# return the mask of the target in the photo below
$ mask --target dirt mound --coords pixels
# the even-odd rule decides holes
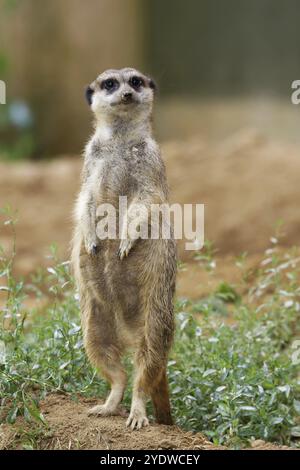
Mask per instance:
[[[247,129],[230,136],[221,143],[214,143],[197,138],[182,142],[168,142],[162,146],[170,183],[172,203],[205,203],[205,237],[214,241],[222,254],[248,252],[257,253],[267,246],[270,235],[274,234],[274,226],[279,219],[284,219],[286,234],[285,242],[290,245],[299,243],[300,220],[298,208],[300,197],[300,186],[298,182],[300,172],[299,147],[290,145],[269,142],[257,132]],[[38,265],[48,264],[45,256],[49,251],[50,244],[55,242],[59,245],[61,255],[65,258],[69,256],[68,247],[71,236],[72,224],[71,215],[75,196],[79,186],[79,177],[82,160],[76,157],[61,157],[48,162],[36,163],[23,162],[18,164],[0,163],[0,208],[8,203],[19,211],[18,236],[18,255],[16,266],[19,272],[26,274]],[[11,239],[10,227],[0,228],[0,243],[9,246]],[[180,257],[185,260],[189,259],[191,252],[184,251],[182,243],[179,243]]]
[[[219,449],[199,433],[186,432],[175,426],[166,426],[153,424],[138,431],[129,431],[125,425],[125,418],[117,417],[87,417],[87,409],[100,401],[93,399],[80,399],[76,402],[67,397],[59,395],[49,395],[41,404],[41,409],[49,427],[37,433],[36,440],[37,448],[42,449],[100,449],[104,450],[119,449],[146,449]],[[28,439],[29,427],[19,418],[14,426],[4,424],[0,429],[0,449],[10,449],[14,448],[21,449]]]
[[[140,449],[145,450],[169,449],[186,450],[221,450],[227,448],[220,446],[215,446],[200,433],[187,432],[176,426],[166,426],[153,423],[149,426],[138,431],[129,431],[125,425],[125,418],[117,417],[87,417],[87,410],[90,406],[95,405],[100,400],[82,398],[77,401],[73,401],[69,397],[61,395],[49,395],[41,404],[41,410],[47,422],[48,427],[37,428],[25,422],[23,418],[18,418],[15,425],[1,424],[0,429],[0,450],[13,449],[20,450],[29,446],[38,449],[46,450],[53,449],[57,450],[64,449],[81,450],[85,449],[94,450],[136,450]],[[290,449],[286,446],[279,446],[260,440],[252,441],[251,449],[260,450],[279,450]]]

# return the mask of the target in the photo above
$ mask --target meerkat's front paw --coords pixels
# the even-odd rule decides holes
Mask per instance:
[[[98,241],[96,237],[86,237],[85,242],[85,247],[86,251],[89,255],[94,256],[98,253],[99,249]]]
[[[132,409],[126,423],[126,426],[131,428],[132,430],[136,429],[138,430],[149,425],[149,423],[148,419],[144,410],[139,408],[135,408],[133,409]]]
[[[128,239],[122,239],[120,243],[119,249],[117,253],[121,261],[125,256],[127,257],[134,243],[134,240]]]
[[[118,416],[127,417],[128,415],[127,411],[122,407],[120,405],[116,407],[111,407],[104,404],[105,405],[97,405],[93,407],[88,410],[88,416]]]

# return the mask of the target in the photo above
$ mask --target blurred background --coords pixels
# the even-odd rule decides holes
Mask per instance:
[[[6,105],[0,105],[0,207],[8,203],[19,211],[19,228],[20,270],[26,273],[43,258],[47,245],[57,241],[66,257],[71,231],[71,208],[79,185],[80,153],[91,131],[91,115],[84,99],[84,87],[105,69],[134,66],[153,76],[160,89],[155,110],[155,134],[161,142],[170,180],[172,201],[205,203],[206,236],[214,241],[224,255],[244,251],[254,254],[265,247],[279,220],[285,221],[286,244],[297,244],[299,236],[299,125],[300,107],[291,103],[291,83],[300,77],[300,3],[295,0],[185,0],[55,0],[0,0],[0,79],[5,81],[7,89]],[[0,242],[9,243],[5,230],[0,237]],[[189,257],[180,247],[182,259]]]

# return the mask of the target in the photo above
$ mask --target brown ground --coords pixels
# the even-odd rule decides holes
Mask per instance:
[[[269,238],[274,232],[274,225],[278,219],[284,219],[286,233],[285,242],[289,245],[298,244],[300,227],[299,208],[300,192],[299,177],[300,171],[299,147],[270,143],[256,131],[245,130],[231,136],[216,145],[196,138],[184,143],[169,142],[162,146],[171,186],[172,201],[183,203],[191,202],[205,203],[205,237],[214,240],[220,250],[217,261],[217,272],[213,278],[195,263],[190,261],[191,253],[187,254],[179,244],[180,257],[187,263],[188,269],[179,273],[178,294],[195,299],[209,294],[219,281],[237,282],[240,275],[233,262],[233,256],[245,251],[250,252],[249,265],[255,266],[263,249],[268,245]],[[8,203],[20,213],[17,228],[17,240],[18,254],[15,267],[17,273],[27,275],[38,266],[50,264],[46,257],[51,243],[56,242],[64,259],[68,258],[68,246],[71,235],[71,214],[74,198],[79,186],[79,175],[82,161],[77,157],[62,157],[55,160],[38,164],[25,162],[14,164],[0,163],[0,208]],[[153,449],[170,447],[176,449],[211,449],[215,447],[200,434],[191,434],[174,427],[153,425],[138,432],[125,431],[124,419],[119,417],[109,418],[86,418],[86,409],[94,400],[82,399],[77,403],[64,396],[51,395],[42,403],[42,410],[50,426],[48,438],[43,433],[35,438],[40,448],[141,449]],[[30,433],[35,432],[19,418],[15,426],[1,425],[0,430],[0,448],[21,448],[23,443],[28,441]],[[11,245],[11,233],[9,227],[0,225],[0,243],[7,248]],[[278,447],[256,440],[252,447],[262,449]]]
[[[4,424],[0,426],[0,450],[7,449],[22,449],[24,445],[34,442],[37,449],[63,449],[122,450],[127,449],[131,450],[170,449],[220,450],[226,448],[215,446],[201,434],[184,431],[176,426],[167,426],[151,423],[151,425],[138,431],[130,431],[125,426],[125,418],[117,417],[87,417],[86,412],[87,408],[96,404],[96,399],[80,399],[76,402],[67,397],[60,395],[50,395],[41,405],[41,409],[49,426],[47,430],[43,429],[39,432],[19,418],[14,426]],[[280,447],[259,440],[252,442],[252,448],[261,450],[272,449],[276,450],[287,449],[287,446]]]
[[[256,131],[245,130],[234,134],[217,144],[195,139],[185,142],[169,142],[162,146],[169,177],[172,201],[182,203],[205,203],[205,237],[214,241],[221,254],[240,253],[245,250],[252,254],[259,252],[267,246],[270,235],[274,234],[276,222],[280,219],[285,221],[286,244],[297,244],[299,240],[300,222],[298,211],[300,196],[299,174],[300,170],[299,150],[298,146],[269,142]],[[74,199],[79,187],[79,175],[82,162],[78,157],[61,157],[50,162],[9,164],[0,163],[0,208],[8,203],[19,211],[19,220],[17,230],[18,255],[16,265],[18,272],[28,274],[34,267],[47,264],[46,256],[49,252],[50,243],[56,242],[60,248],[60,253],[64,258],[68,258],[68,246],[71,235],[72,221],[71,215]],[[0,227],[0,244],[8,247],[12,241],[9,227]],[[191,253],[183,251],[182,243],[179,243],[180,258],[186,261],[190,259]]]

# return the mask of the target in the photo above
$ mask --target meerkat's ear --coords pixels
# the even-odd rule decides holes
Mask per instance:
[[[90,106],[92,103],[92,96],[94,92],[93,88],[90,85],[86,87],[85,92],[85,96],[88,103]]]
[[[155,82],[152,78],[149,78],[149,86],[155,93],[157,90],[157,86]]]

